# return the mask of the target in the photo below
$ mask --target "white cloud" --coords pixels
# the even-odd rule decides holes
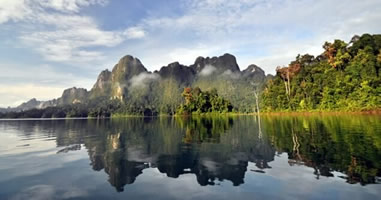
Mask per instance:
[[[43,7],[49,8],[64,12],[78,12],[80,9],[80,7],[93,5],[96,4],[104,5],[107,4],[107,0],[38,0],[39,4]]]
[[[21,39],[30,45],[39,47],[37,49],[47,60],[56,61],[72,61],[85,62],[93,60],[99,60],[103,58],[102,52],[93,50],[86,50],[90,47],[95,47],[99,46],[108,47],[112,47],[120,44],[127,39],[135,39],[144,37],[144,31],[140,29],[128,29],[130,32],[116,31],[102,31],[91,18],[82,16],[70,16],[59,14],[45,14],[41,16],[39,21],[48,25],[59,26],[53,31],[41,31],[23,35]],[[64,23],[59,25],[55,22],[58,21],[64,21]]]
[[[104,59],[103,52],[98,50],[91,50],[92,47],[113,47],[120,44],[127,39],[137,39],[145,37],[145,32],[142,28],[134,27],[127,28],[125,31],[121,30],[107,31],[101,29],[93,18],[78,13],[82,7],[98,4],[99,5],[105,5],[108,1],[100,0],[44,0],[40,1],[30,0],[23,1],[17,0],[11,1],[0,2],[0,23],[4,23],[11,20],[14,21],[28,23],[30,28],[21,32],[20,39],[28,46],[36,50],[47,60],[51,61],[68,62],[73,63],[95,61]]]
[[[127,30],[123,32],[123,35],[127,36],[127,38],[132,39],[142,38],[145,37],[145,32],[142,28],[138,27],[131,27],[127,29],[125,29]]]
[[[0,3],[0,24],[9,21],[14,21],[16,22],[22,20],[31,20],[40,12],[44,12],[45,9],[53,9],[57,11],[64,12],[78,12],[81,7],[93,5],[97,4],[100,5],[106,5],[108,1],[104,0],[2,0]],[[64,21],[55,21],[61,23]]]
[[[2,0],[0,3],[0,24],[11,20],[14,21],[18,21],[22,19],[26,16],[31,14],[31,10],[30,9],[24,2],[24,0]]]
[[[235,79],[239,79],[240,77],[240,73],[238,73],[232,72],[229,68],[229,70],[224,71],[222,75],[223,76],[230,77],[228,78]]]
[[[118,32],[106,31],[100,30],[96,25],[91,18],[79,16],[53,15],[48,15],[44,20],[45,23],[55,25],[54,21],[49,19],[50,17],[60,21],[64,21],[66,22],[53,31],[43,31],[35,32],[23,35],[21,39],[29,45],[36,46],[36,50],[42,54],[47,60],[56,61],[89,61],[102,59],[103,54],[101,52],[93,50],[83,50],[86,48],[99,46],[110,47],[118,45],[125,40],[122,33]]]
[[[200,71],[200,75],[203,76],[207,76],[211,75],[215,70],[216,72],[216,67],[215,67],[211,65],[207,65]]]
[[[137,75],[132,77],[130,81],[129,81],[131,85],[129,86],[132,88],[139,87],[143,87],[147,85],[147,84],[160,78],[160,76],[159,75],[154,73],[149,73],[143,72]]]

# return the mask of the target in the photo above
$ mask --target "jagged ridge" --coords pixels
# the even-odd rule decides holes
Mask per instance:
[[[47,101],[39,101],[33,99],[23,105],[21,105],[15,109],[7,111],[22,111],[33,108],[45,108],[51,106],[55,106],[82,103],[99,98],[118,99],[122,101],[131,101],[136,98],[146,98],[148,96],[157,95],[152,98],[163,99],[165,95],[152,90],[162,90],[162,92],[168,91],[168,87],[173,87],[178,88],[169,92],[171,96],[180,96],[181,90],[187,86],[198,86],[203,89],[210,89],[210,87],[215,87],[227,98],[234,101],[232,97],[238,94],[228,94],[223,92],[224,88],[239,87],[245,87],[251,82],[255,82],[262,85],[266,77],[264,71],[256,65],[251,65],[246,69],[241,71],[234,56],[227,53],[218,57],[198,57],[192,65],[188,66],[183,65],[178,62],[174,62],[162,67],[159,71],[149,72],[138,58],[128,55],[121,58],[111,71],[107,69],[101,72],[91,90],[87,91],[86,89],[73,87],[65,90],[60,98]],[[133,91],[133,88],[146,88],[145,94],[140,96]],[[180,100],[178,97],[178,101],[172,103],[178,104]],[[230,89],[225,91],[233,92]],[[144,102],[150,104],[153,102]],[[207,84],[207,87],[202,86]]]

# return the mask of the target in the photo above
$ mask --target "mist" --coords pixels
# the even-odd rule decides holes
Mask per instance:
[[[203,76],[207,76],[211,75],[215,70],[216,72],[216,67],[215,67],[211,65],[207,65],[200,71],[200,75]]]
[[[156,80],[160,79],[160,76],[158,74],[152,73],[143,72],[139,74],[132,77],[129,82],[130,83],[130,87],[133,88],[140,87],[144,87],[151,82]]]

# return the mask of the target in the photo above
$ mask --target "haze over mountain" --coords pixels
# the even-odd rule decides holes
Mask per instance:
[[[262,86],[266,79],[265,72],[259,67],[255,65],[248,66],[245,70],[241,71],[234,56],[227,53],[218,57],[198,57],[192,65],[186,66],[176,62],[163,66],[159,71],[149,72],[138,58],[128,55],[121,58],[111,71],[107,69],[102,71],[99,75],[90,92],[83,88],[74,87],[64,90],[62,96],[56,99],[45,101],[39,101],[34,98],[14,108],[1,109],[0,112],[23,111],[35,108],[40,109],[51,107],[85,103],[89,101],[101,99],[112,100],[118,100],[137,107],[154,107],[154,109],[167,112],[169,109],[173,112],[176,108],[182,102],[181,93],[185,87],[199,87],[203,90],[210,90],[215,88],[221,96],[231,101],[234,107],[242,111],[252,111],[253,105],[253,88]]]

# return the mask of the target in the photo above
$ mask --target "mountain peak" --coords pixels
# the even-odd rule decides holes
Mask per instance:
[[[232,72],[239,72],[240,70],[238,64],[237,64],[235,56],[232,55],[228,53],[225,53],[224,55],[217,57],[205,57],[207,58],[201,57],[201,56],[196,59],[194,63],[191,67],[197,72],[201,72],[206,66],[212,66],[216,68],[216,72],[222,72],[222,73],[228,70]]]
[[[37,102],[37,99],[35,98],[33,98],[28,101],[25,103],[36,102]]]
[[[61,97],[61,98],[58,99],[59,103],[60,104],[64,105],[65,104],[70,104],[82,102],[85,102],[88,96],[88,92],[86,89],[82,88],[79,88],[73,87],[71,88],[65,89]]]
[[[120,82],[124,82],[128,80],[134,76],[139,74],[143,72],[147,72],[147,70],[138,58],[136,58],[130,55],[126,55],[119,60],[118,64],[116,64],[112,71],[112,80],[115,81]]]
[[[110,94],[112,81],[111,82],[112,77],[112,73],[107,69],[105,69],[98,75],[97,80],[90,92],[90,97],[105,96],[111,95]]]
[[[229,53],[227,53],[223,54],[222,56],[219,57],[222,58],[220,57],[232,59],[236,60],[235,56]]]
[[[195,74],[194,70],[190,67],[189,67],[182,65],[178,62],[174,62],[169,64],[168,65],[161,68],[160,71],[156,72],[163,78],[171,78],[176,80],[180,83],[189,84],[191,83],[193,79]]]
[[[176,62],[171,62],[173,63],[168,64],[168,67],[175,67],[180,66],[180,64],[177,60]]]
[[[244,74],[253,73],[260,73],[264,74],[265,73],[264,70],[261,69],[261,68],[254,64],[250,64],[252,65],[249,65],[246,69],[242,71]]]
[[[263,82],[266,76],[264,70],[257,66],[258,65],[252,64],[246,68],[246,69],[241,72],[243,78],[249,80],[254,80],[258,82]]]

